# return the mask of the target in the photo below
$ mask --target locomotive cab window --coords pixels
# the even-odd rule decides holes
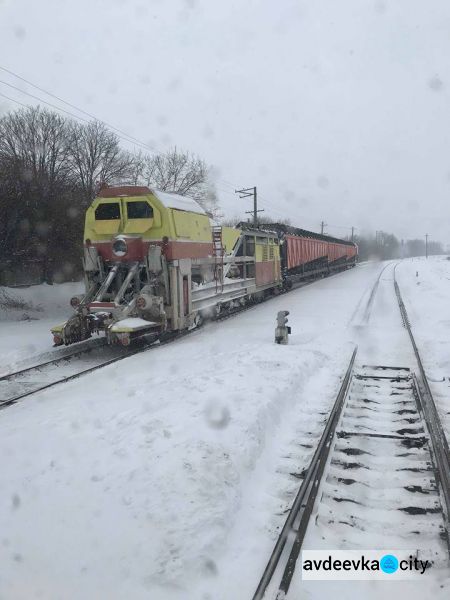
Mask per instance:
[[[248,256],[254,256],[255,254],[255,238],[253,237],[246,237],[245,242],[245,255]]]
[[[127,202],[127,215],[128,219],[149,219],[153,218],[153,210],[151,206],[147,202],[143,201],[138,201],[134,202]]]
[[[95,220],[120,220],[120,207],[119,203],[114,202],[112,203],[103,203],[99,204],[95,210]]]

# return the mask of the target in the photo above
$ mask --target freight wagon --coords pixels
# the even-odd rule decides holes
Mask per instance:
[[[342,270],[355,266],[358,254],[358,247],[354,242],[340,239],[278,223],[260,225],[264,229],[276,232],[279,239],[283,278],[287,287],[295,282],[305,278],[309,278]]]

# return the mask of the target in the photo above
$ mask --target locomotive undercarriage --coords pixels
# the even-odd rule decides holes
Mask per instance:
[[[84,263],[86,295],[72,298],[71,303],[76,312],[66,323],[53,329],[55,345],[70,344],[89,338],[95,333],[105,332],[111,344],[117,341],[125,344],[135,337],[151,330],[160,332],[166,330],[167,322],[164,306],[168,299],[168,268],[158,246],[150,249],[145,261],[105,263],[93,248],[86,249]],[[123,327],[117,327],[121,322]]]
[[[166,261],[159,246],[151,246],[145,260],[138,262],[104,262],[92,247],[86,249],[84,265],[86,294],[71,300],[75,313],[67,322],[52,329],[55,345],[70,344],[84,340],[96,333],[105,333],[109,343],[119,343],[127,345],[136,338],[149,335],[158,338],[165,332],[174,331],[195,327],[205,318],[213,318],[224,312],[234,310],[249,302],[260,301],[273,285],[257,286],[254,275],[255,256],[212,257],[200,259],[182,259]]]

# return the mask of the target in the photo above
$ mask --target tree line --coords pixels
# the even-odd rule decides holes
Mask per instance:
[[[0,221],[0,268],[12,267],[40,262],[47,279],[52,280],[55,269],[58,280],[70,278],[81,274],[81,244],[85,212],[101,186],[122,183],[147,185],[161,190],[191,195],[210,213],[217,217],[218,204],[208,165],[204,161],[188,152],[179,151],[175,148],[162,154],[147,154],[141,151],[133,153],[120,147],[120,139],[101,122],[96,121],[80,123],[41,107],[28,107],[11,112],[0,118],[0,208],[2,217]]]
[[[360,260],[378,259],[383,260],[424,256],[428,251],[428,255],[438,255],[445,254],[444,248],[440,242],[432,241],[428,241],[427,247],[424,239],[414,239],[400,240],[393,234],[380,231],[375,236],[367,234],[354,237],[355,241],[358,245],[359,256]]]
[[[81,277],[81,246],[85,211],[102,185],[126,184],[145,185],[158,189],[193,196],[215,220],[221,216],[209,166],[200,158],[176,148],[161,154],[127,151],[121,147],[119,137],[101,122],[95,121],[79,123],[42,107],[29,107],[10,112],[0,117],[0,270],[19,268],[29,269],[37,262],[46,280],[51,281],[54,274],[59,281]],[[357,236],[361,260],[374,257],[382,259],[425,255],[425,240],[399,241],[393,234],[378,232],[376,236]],[[442,254],[444,249],[438,242],[428,242],[428,254]]]

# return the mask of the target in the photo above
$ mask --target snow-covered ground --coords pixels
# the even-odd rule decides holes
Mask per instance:
[[[355,343],[361,336],[371,288],[384,265],[369,263],[277,298],[226,321],[211,324],[172,344],[129,358],[80,379],[38,394],[2,412],[0,423],[0,452],[4,460],[0,484],[0,598],[10,600],[39,597],[71,599],[234,600],[251,598],[298,484],[298,475],[308,463]],[[41,321],[16,323],[20,330],[1,346],[2,360],[23,353],[31,343],[35,353],[49,348],[48,326],[38,331],[46,319],[56,322],[68,312],[62,314],[45,316]],[[276,312],[287,308],[293,332],[288,347],[273,344]],[[35,326],[31,337],[25,326]],[[67,290],[67,300],[77,290]]]
[[[50,332],[51,327],[68,318],[73,312],[70,306],[70,297],[83,292],[84,286],[82,282],[61,284],[32,286],[24,288],[10,288],[0,287],[0,363],[1,367],[8,365],[12,367],[19,364],[24,360],[44,352],[52,351],[52,336]],[[3,294],[6,294],[8,302],[6,308],[4,304],[5,298]]]
[[[419,351],[427,373],[432,390],[448,439],[450,439],[450,286],[450,261],[445,257],[430,257],[429,259],[419,258],[403,262],[397,269],[397,276]]]

